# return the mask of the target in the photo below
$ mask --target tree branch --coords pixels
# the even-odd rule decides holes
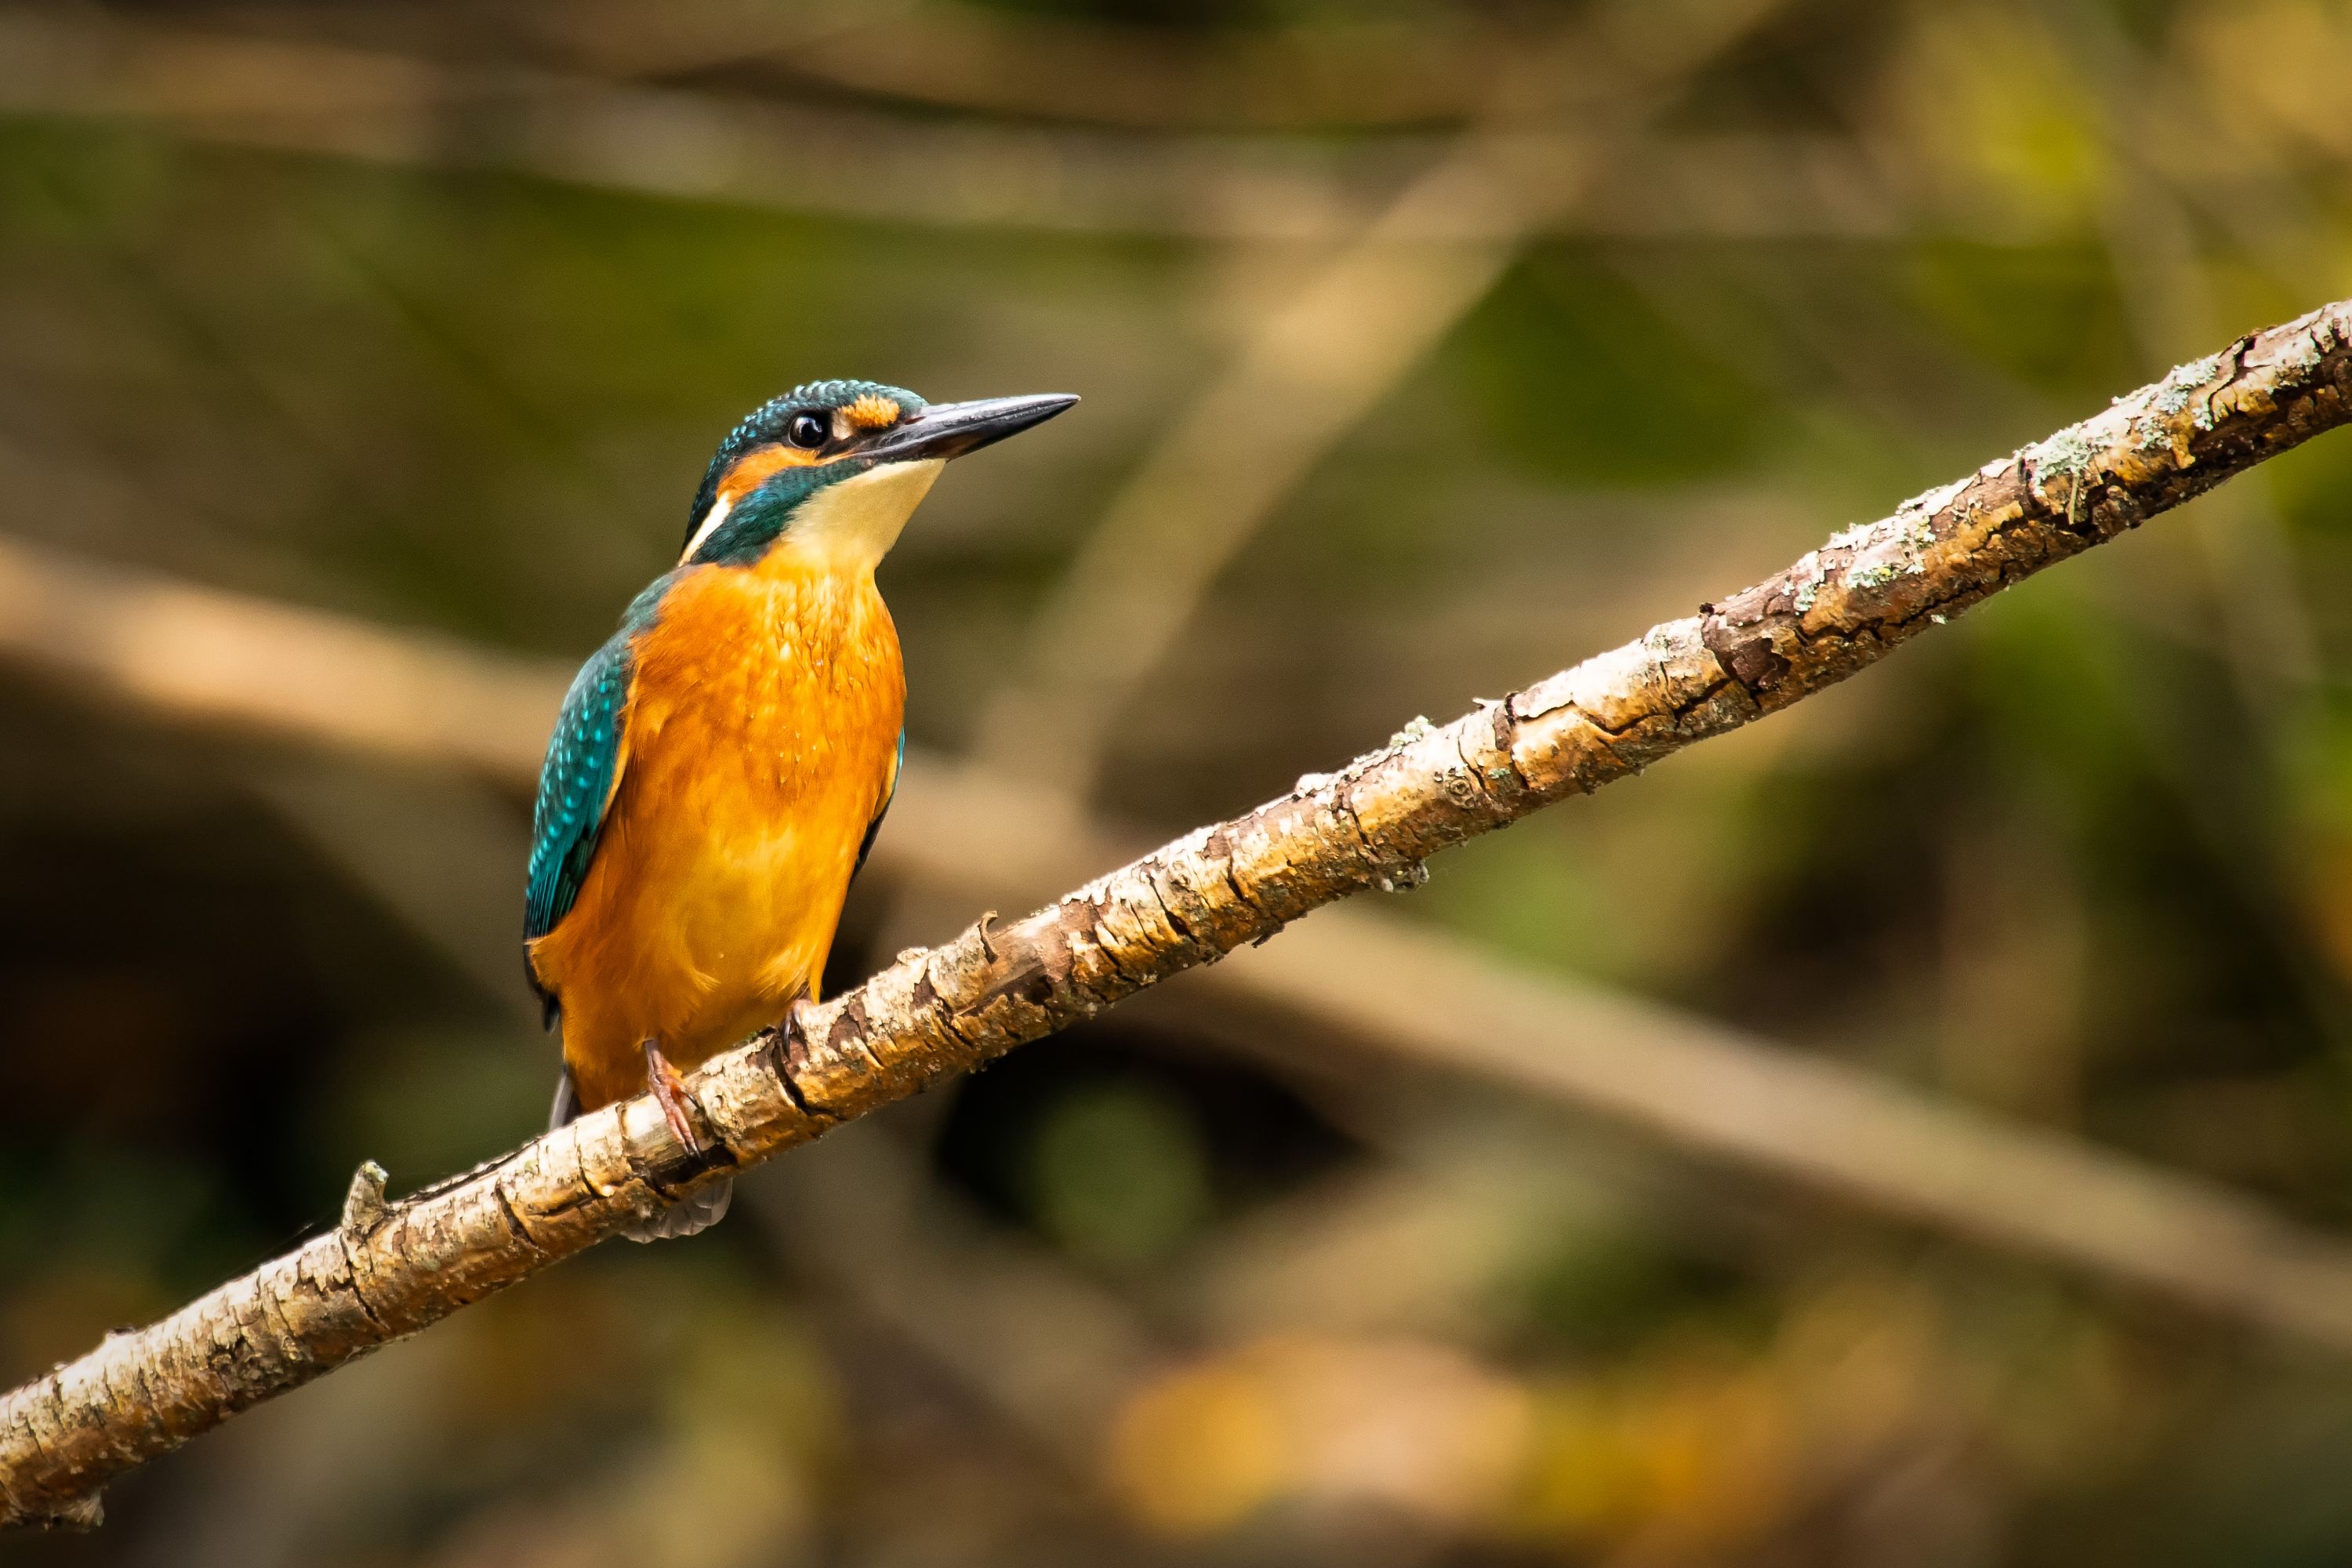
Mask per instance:
[[[710,1152],[689,1156],[647,1097],[598,1111],[485,1166],[379,1211],[356,1204],[342,1225],[142,1331],[110,1335],[98,1349],[0,1399],[0,1521],[95,1523],[105,1482],[220,1422],[602,1240],[662,1204],[1255,941],[1347,894],[1418,881],[1427,856],[1802,700],[2029,574],[2088,549],[2352,416],[2352,301],[2343,301],[2183,367],[2096,416],[1832,541],[1765,582],[1438,728],[1416,722],[1386,747],[1236,819],[1196,831],[1010,925],[984,919],[942,947],[910,952],[854,991],[815,1010],[806,1038],[760,1037],[717,1058],[690,1080],[690,1106]]]
[[[2332,1352],[2352,1355],[2352,1247],[2221,1184],[1968,1106],[1816,1054],[1782,1047],[1704,1016],[1512,965],[1462,938],[1359,904],[1328,910],[1274,945],[1240,953],[1160,1000],[1178,1004],[1177,1026],[1308,1086],[1341,1075],[1360,1094],[1358,1057],[1378,1057],[1608,1117],[1646,1131],[1685,1153],[1727,1162]],[[512,972],[511,879],[529,845],[523,825],[455,780],[336,764],[290,768],[282,758],[253,783],[321,854],[501,1001],[536,1018]],[[941,902],[1022,904],[1042,900],[1129,851],[1117,836],[1047,793],[1015,791],[913,752],[878,868]],[[878,1292],[874,1306],[887,1316],[921,1293],[882,1300],[887,1258],[850,1265],[839,1242],[824,1263]],[[956,1364],[976,1376],[992,1352],[966,1345]],[[0,652],[9,647],[6,598],[0,595]],[[759,1210],[760,1188],[738,1195]]]
[[[1698,1015],[1512,965],[1460,937],[1357,904],[1328,910],[1272,945],[1241,953],[1159,1000],[1177,1004],[1175,1024],[1308,1088],[1343,1077],[1353,1098],[1366,1089],[1356,1058],[1377,1057],[1630,1123],[1687,1154],[1723,1161],[2329,1351],[2352,1355],[2352,1247],[2224,1185],[1995,1114],[1813,1053],[1787,1048]],[[304,769],[279,760],[252,781],[318,851],[505,1005],[537,1018],[512,970],[511,876],[529,847],[525,826],[463,779],[364,768],[335,758]],[[1117,836],[1048,795],[992,786],[912,752],[879,868],[957,907],[1038,901],[1129,852]],[[885,1300],[888,1259],[849,1260],[836,1231],[824,1267],[874,1292],[877,1312],[910,1310],[919,1289]],[[960,1342],[955,1365],[977,1379],[993,1352]],[[1010,1392],[1000,1365],[984,1385],[993,1397]],[[5,602],[0,599],[0,652],[7,648]],[[760,1214],[762,1188],[738,1194]]]

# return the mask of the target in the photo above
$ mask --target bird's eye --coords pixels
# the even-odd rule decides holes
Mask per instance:
[[[803,412],[794,416],[787,426],[787,438],[793,447],[812,450],[822,447],[831,435],[830,423],[814,413]]]

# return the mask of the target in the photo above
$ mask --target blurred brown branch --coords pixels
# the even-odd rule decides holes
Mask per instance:
[[[1349,893],[1415,882],[1427,856],[1803,700],[2023,576],[2107,541],[2352,416],[2352,301],[2339,302],[2183,367],[2087,420],[1831,541],[1772,578],[1437,729],[1417,721],[1383,749],[1234,820],[1190,834],[1016,922],[983,920],[941,947],[908,952],[857,989],[814,1010],[803,1037],[758,1038],[713,1060],[688,1086],[708,1152],[690,1154],[647,1097],[594,1113],[482,1167],[388,1207],[362,1172],[341,1226],[149,1327],[122,1334],[0,1401],[0,1507],[10,1523],[95,1522],[108,1480],[226,1419],[603,1240],[656,1205],[1257,941]]]
[[[1616,144],[1675,103],[1687,79],[1779,10],[1778,0],[1746,0],[1664,30],[1636,25],[1637,12],[1614,6],[1502,73],[1484,118],[1367,228],[1262,321],[1236,357],[1164,431],[1089,534],[1031,629],[1025,667],[983,712],[977,743],[982,761],[1087,798],[1117,718],[1172,647],[1216,580],[1308,474],[1494,289],[1535,235],[1583,197]],[[1579,100],[1579,131],[1542,132]]]
[[[729,66],[756,67],[838,89],[949,109],[1154,129],[1297,130],[1426,124],[1475,115],[1486,83],[1524,40],[1466,12],[1243,30],[1223,29],[1200,41],[1170,28],[1144,28],[939,0],[891,0],[857,8],[855,14],[779,12],[725,5],[556,4],[516,8],[521,27],[599,74],[646,78]]]
[[[1328,241],[1350,238],[1448,144],[1448,139],[1395,133],[1349,151],[1275,137],[1142,136],[963,121],[949,126],[847,108],[821,109],[782,99],[629,85],[511,66],[457,68],[380,47],[172,28],[106,16],[68,22],[26,7],[0,7],[0,111],[139,122],[193,140],[405,166],[502,169],[596,187],[927,226],[992,225],[1258,241]],[[1908,222],[1865,157],[1828,138],[1717,135],[1628,145],[1599,190],[1551,221],[1579,229],[1634,234],[1884,235]],[[1553,137],[1533,134],[1519,156],[1539,161]]]

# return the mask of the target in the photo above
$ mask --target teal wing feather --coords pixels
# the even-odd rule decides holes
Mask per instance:
[[[530,857],[524,934],[527,942],[545,934],[562,920],[576,900],[593,856],[605,813],[617,781],[625,716],[635,661],[625,627],[585,663],[569,689],[542,765],[534,813],[532,850]],[[552,1021],[557,1002],[539,983],[535,973],[530,976]]]
[[[905,729],[902,725],[892,766],[889,787],[869,823],[861,843],[852,874],[853,878],[863,867],[871,852],[895,796],[903,768],[906,745]]]

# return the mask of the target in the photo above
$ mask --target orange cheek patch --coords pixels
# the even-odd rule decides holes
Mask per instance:
[[[780,445],[756,449],[738,460],[722,478],[716,490],[718,498],[731,505],[775,473],[790,468],[813,466],[814,454]]]
[[[860,396],[842,410],[852,427],[862,429],[886,428],[896,424],[901,416],[901,406],[894,400],[869,393]]]

